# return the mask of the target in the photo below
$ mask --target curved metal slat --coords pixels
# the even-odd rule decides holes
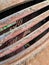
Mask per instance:
[[[10,53],[13,52],[13,51],[18,49],[23,46],[27,43],[31,41],[33,39],[39,35],[47,29],[49,28],[49,21],[42,26],[38,28],[38,29],[26,36],[15,43],[5,48],[0,51],[0,57],[1,57]],[[37,33],[38,33],[38,34],[37,35]]]
[[[5,42],[10,39],[18,35],[23,32],[32,27],[36,24],[43,20],[44,19],[49,16],[49,10],[36,17],[22,25],[12,30],[7,33],[4,34],[0,36],[0,47],[3,43],[4,42]]]
[[[7,17],[0,20],[0,28],[1,28],[10,24],[26,16],[30,14],[35,12],[36,11],[41,9],[47,6],[48,6],[48,5],[47,1],[43,1],[45,2],[42,2],[38,4],[34,5],[22,10],[11,15]]]
[[[32,1],[30,0],[0,0],[0,11],[2,11],[6,9],[7,8],[17,5],[22,4],[22,3]]]
[[[49,33],[46,34],[46,35],[36,42],[37,42],[24,51],[23,51],[18,54],[12,57],[12,58],[6,59],[5,61],[0,62],[1,65],[6,65],[6,64],[10,65],[12,63],[14,64],[15,60],[17,65],[19,62],[22,62],[23,60],[26,60],[28,57],[30,57],[31,55],[33,56],[36,54],[41,50],[39,49],[38,52],[37,52],[37,49],[39,48],[39,45],[41,49],[45,48],[46,44],[49,42]],[[44,47],[40,46],[44,44]],[[43,40],[44,39],[44,40]],[[46,43],[46,44],[45,43]],[[29,51],[28,51],[29,50]],[[35,50],[36,50],[36,51]],[[36,53],[37,52],[37,53]],[[30,56],[29,55],[30,55]]]

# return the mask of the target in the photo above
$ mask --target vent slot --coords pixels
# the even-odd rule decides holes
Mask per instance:
[[[0,58],[0,61],[3,61],[19,53],[20,53],[20,51],[22,51],[27,48],[29,47],[26,47],[26,44],[23,48],[22,46],[21,49],[22,50],[18,49],[19,51],[17,51],[17,50],[9,54],[4,56],[5,57]],[[35,38],[31,41],[29,42],[29,46],[30,46],[36,42],[45,35],[49,32],[49,29],[46,30],[41,34]],[[28,43],[27,42],[27,44],[28,44]]]
[[[0,29],[0,35],[1,35],[15,28],[15,27],[19,27],[17,26],[21,25],[33,18],[39,15],[48,10],[48,6],[47,6],[43,8],[27,16],[17,21],[11,25],[9,23],[10,27],[6,26]],[[18,24],[19,22],[19,25]],[[7,28],[6,29],[6,27],[7,27]]]
[[[33,5],[43,1],[46,1],[44,0],[40,1],[42,0],[35,1],[37,0],[33,0],[33,1],[28,2],[14,7],[8,10],[1,12],[0,13],[1,17],[0,15],[0,19],[4,18],[14,13],[26,8]]]
[[[12,44],[19,40],[23,37],[32,32],[44,24],[49,20],[49,17],[46,18],[44,20],[41,21],[30,29],[28,30],[27,29],[28,33],[24,35],[25,32],[22,33],[15,37],[7,41],[5,43],[4,42],[2,46],[0,46],[0,49],[2,49]],[[24,35],[24,36],[23,35]]]

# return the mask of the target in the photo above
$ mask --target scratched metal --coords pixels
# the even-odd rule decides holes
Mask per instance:
[[[0,28],[12,23],[28,15],[38,10],[40,10],[40,9],[45,7],[49,5],[48,4],[47,1],[43,1],[45,2],[42,2],[38,4],[31,6],[22,10],[11,15],[7,17],[0,20]]]
[[[0,57],[1,57],[10,53],[13,52],[13,51],[18,49],[23,46],[30,41],[39,35],[47,29],[49,28],[49,21],[42,26],[33,32],[23,38],[15,43],[5,48],[0,51]],[[38,33],[38,34],[37,35],[37,33]]]
[[[6,33],[2,35],[0,35],[0,47],[3,43],[4,42],[5,42],[10,39],[18,35],[23,32],[32,27],[36,24],[43,20],[44,19],[49,16],[49,10],[36,17],[32,19],[24,24],[23,24],[20,26]]]
[[[16,64],[18,64],[18,62],[20,62],[23,61],[23,58],[25,60],[26,58],[30,57],[28,56],[30,54],[30,52],[32,52],[32,56],[35,56],[35,53],[38,51],[34,52],[35,49],[37,49],[39,46],[43,45],[45,41],[46,42],[49,39],[49,33],[46,34],[46,35],[36,42],[37,42],[24,51],[23,51],[16,55],[8,59],[7,59],[5,61],[0,62],[0,65],[6,65],[6,64],[10,65],[11,63],[14,63],[16,61]],[[43,40],[43,39],[45,39]],[[40,49],[39,50],[40,51]],[[28,50],[30,50],[28,51]],[[42,48],[42,47],[41,47]],[[43,47],[44,48],[44,47]],[[31,56],[31,55],[30,56]],[[8,61],[8,62],[7,62]]]

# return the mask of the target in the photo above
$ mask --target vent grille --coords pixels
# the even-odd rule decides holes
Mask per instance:
[[[7,65],[8,64],[9,65],[14,62],[18,60],[18,59],[22,59],[20,58],[27,54],[33,49],[43,44],[44,44],[44,43],[49,37],[49,9],[48,11],[49,7],[49,3],[48,5],[47,1],[39,2],[37,4],[37,2],[33,5],[30,0],[29,3],[28,2],[25,4],[27,5],[27,3],[29,4],[30,2],[31,4],[30,5],[25,7],[24,8],[25,3],[23,3],[23,7],[21,11],[21,9],[18,11],[14,10],[16,11],[12,11],[14,12],[12,13],[6,17],[7,16],[4,17],[2,17],[4,15],[3,13],[7,12],[6,13],[8,12],[6,11],[0,13],[3,14],[2,16],[1,16],[2,18],[0,20],[0,64],[3,65]],[[22,4],[17,6],[19,7],[20,9],[22,5]],[[10,12],[10,8],[8,11],[9,12]],[[14,6],[13,8],[15,8]]]

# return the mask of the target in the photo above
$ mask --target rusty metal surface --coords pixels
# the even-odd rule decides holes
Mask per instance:
[[[35,12],[36,11],[41,9],[49,5],[47,2],[48,1],[43,1],[45,2],[42,2],[38,4],[31,6],[25,9],[15,13],[7,17],[0,20],[0,28],[12,23],[28,15]]]
[[[41,21],[45,18],[49,16],[49,10],[36,17],[22,25],[18,27],[13,30],[10,31],[2,35],[0,35],[0,47],[3,43],[4,42],[5,42],[10,39],[18,35],[28,29],[32,27],[36,24],[40,22],[38,21]],[[33,21],[34,21],[34,22],[33,23]]]
[[[39,52],[43,49],[45,48],[46,44],[45,43],[49,41],[49,33],[48,33],[38,41],[33,45],[24,51],[23,51],[20,53],[11,58],[8,59],[2,62],[0,62],[0,65],[10,65],[12,62],[14,65],[14,61],[16,64],[19,64],[20,61],[20,63],[25,60],[26,60],[26,58],[35,56],[35,55]],[[40,45],[44,45],[44,47],[42,46]],[[41,49],[37,49],[40,47]],[[43,41],[43,39],[44,39],[44,40]],[[29,51],[28,52],[28,50],[29,50]],[[14,60],[13,61],[13,59],[14,59]],[[8,61],[8,62],[7,63],[7,61]],[[9,63],[9,61],[10,61],[10,62]],[[37,51],[38,50],[38,52]]]
[[[0,0],[0,11],[1,11],[7,8],[17,5],[22,4],[22,3],[30,1],[31,0]]]
[[[47,29],[49,28],[49,22],[46,23],[42,26],[33,32],[23,38],[15,43],[6,48],[2,49],[0,52],[0,57],[1,57],[10,53],[14,51],[15,50],[16,50],[21,47],[23,46],[30,41],[39,35]],[[37,35],[37,33],[38,33],[38,34]]]

